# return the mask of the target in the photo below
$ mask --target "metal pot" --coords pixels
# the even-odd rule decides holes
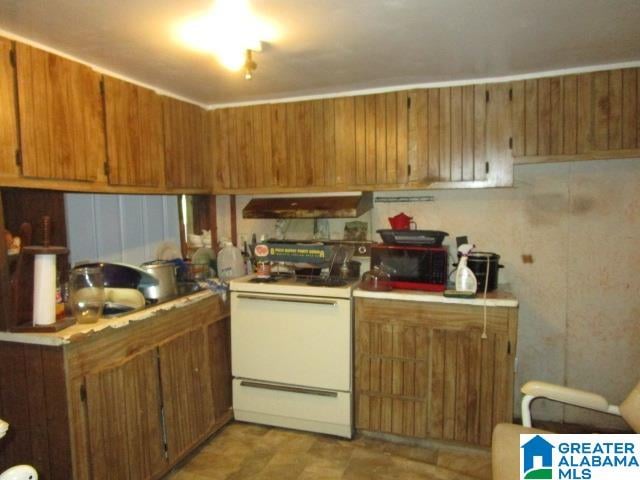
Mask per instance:
[[[99,267],[103,270],[104,284],[105,287],[116,288],[124,288],[135,289],[157,285],[158,281],[152,276],[145,271],[136,266],[126,264],[110,262],[80,262],[73,266],[74,268]]]
[[[477,292],[484,292],[485,284],[485,278],[488,278],[488,285],[487,291],[490,292],[497,289],[499,269],[505,267],[499,263],[500,255],[490,252],[479,252],[473,251],[468,254],[467,265],[469,269],[473,272],[477,280]],[[488,277],[487,276],[487,262],[489,262],[489,266]]]
[[[143,263],[140,268],[158,280],[158,285],[152,286],[147,286],[140,289],[146,299],[161,301],[177,296],[178,292],[176,276],[177,266],[174,262],[164,261],[159,260]]]

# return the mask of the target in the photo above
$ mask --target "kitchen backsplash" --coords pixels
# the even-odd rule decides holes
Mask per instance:
[[[99,260],[138,264],[154,259],[157,246],[164,241],[171,241],[179,245],[180,241],[179,233],[178,196],[82,194],[65,194],[65,206],[67,221],[67,234],[70,251],[70,263],[74,263],[83,260]]]

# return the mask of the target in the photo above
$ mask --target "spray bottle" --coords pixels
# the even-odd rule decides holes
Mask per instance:
[[[458,251],[461,255],[456,273],[455,282],[455,288],[457,292],[466,292],[475,294],[477,289],[477,280],[472,270],[467,267],[468,253],[475,247],[471,244],[463,244],[458,249]]]

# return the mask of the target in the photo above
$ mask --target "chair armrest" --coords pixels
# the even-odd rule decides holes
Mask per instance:
[[[523,385],[521,389],[522,393],[531,397],[541,397],[568,404],[585,408],[611,413],[609,402],[602,396],[594,393],[558,385],[539,381],[531,381]]]

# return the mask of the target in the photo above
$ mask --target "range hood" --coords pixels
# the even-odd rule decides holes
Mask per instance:
[[[293,219],[314,218],[357,218],[372,208],[372,192],[355,192],[357,193],[342,194],[287,197],[274,196],[252,199],[243,210],[243,218],[258,218],[263,219],[270,218],[274,219],[283,218]]]

